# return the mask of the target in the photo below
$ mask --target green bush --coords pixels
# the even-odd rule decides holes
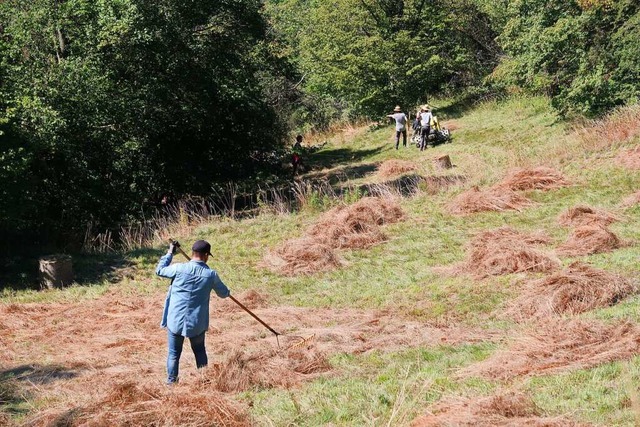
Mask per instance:
[[[280,147],[287,130],[281,112],[281,88],[289,86],[290,65],[277,54],[277,44],[271,42],[269,26],[260,11],[260,0],[228,0],[204,2],[120,0],[113,2],[83,0],[66,2],[8,0],[0,3],[0,132],[0,179],[3,183],[0,198],[0,232],[58,246],[80,239],[86,223],[94,223],[100,230],[140,216],[164,196],[207,195],[213,183],[252,177],[265,168],[274,168],[271,153]]]
[[[519,0],[508,4],[506,24],[498,39],[507,54],[492,75],[493,80],[508,86],[522,87],[530,91],[551,96],[553,104],[564,116],[579,115],[595,116],[605,112],[614,106],[637,101],[640,94],[640,63],[637,59],[640,54],[640,4],[633,0],[624,0],[616,2],[601,1],[559,2],[548,0]]]

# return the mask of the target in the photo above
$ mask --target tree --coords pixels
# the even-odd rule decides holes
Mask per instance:
[[[639,69],[637,58],[640,35],[638,29],[640,6],[636,1],[626,0],[611,2],[604,0],[588,0],[572,2],[558,2],[547,0],[519,0],[511,3],[507,13],[507,24],[499,39],[508,56],[496,70],[497,80],[508,85],[514,85],[551,96],[553,105],[566,115],[580,114],[597,115],[616,105],[637,101],[640,87]]]
[[[22,233],[30,231],[51,241],[77,236],[89,221],[104,227],[116,226],[122,221],[139,217],[146,203],[152,203],[164,195],[206,195],[214,183],[254,176],[265,165],[266,154],[281,147],[285,130],[278,108],[278,87],[289,84],[290,67],[284,58],[278,57],[259,0],[223,0],[214,2],[166,0],[151,2],[139,0],[7,0],[0,3],[1,90],[0,95],[0,180],[7,183],[0,206],[0,231]]]
[[[305,76],[304,92],[308,94],[323,95],[340,101],[349,114],[378,117],[395,104],[412,105],[425,101],[430,94],[448,87],[458,87],[479,82],[493,66],[500,51],[488,18],[473,2],[464,0],[438,1],[410,0],[335,0],[323,1],[285,0],[272,4],[271,12],[276,28],[280,30],[293,48],[292,53],[301,73]]]

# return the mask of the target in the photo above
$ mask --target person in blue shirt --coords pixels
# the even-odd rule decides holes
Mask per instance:
[[[207,366],[208,362],[205,346],[205,334],[209,326],[209,305],[211,291],[215,291],[218,297],[225,298],[230,295],[230,291],[219,277],[216,271],[209,268],[206,263],[211,255],[211,245],[203,240],[197,240],[192,247],[192,258],[190,262],[170,265],[177,248],[176,243],[171,243],[169,250],[160,260],[156,269],[156,274],[161,277],[172,279],[165,303],[161,326],[168,329],[167,384],[178,382],[179,363],[185,337],[189,338],[192,350],[195,356],[197,369]]]

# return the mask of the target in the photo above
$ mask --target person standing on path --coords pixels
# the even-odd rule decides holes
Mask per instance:
[[[420,152],[427,148],[428,137],[431,129],[431,125],[432,115],[429,107],[425,105],[421,107],[420,119],[421,125],[421,131]]]
[[[192,247],[192,258],[189,262],[170,265],[177,248],[177,242],[170,245],[169,250],[160,260],[156,269],[156,274],[161,277],[172,279],[171,285],[166,298],[161,326],[168,329],[167,385],[178,382],[179,363],[185,337],[189,339],[196,361],[197,369],[207,367],[208,361],[205,345],[205,334],[209,326],[209,305],[211,291],[215,291],[218,297],[225,298],[230,295],[230,291],[219,277],[216,271],[209,268],[206,263],[211,255],[211,245],[203,240],[197,240]]]
[[[406,125],[408,120],[406,115],[402,111],[400,106],[396,106],[394,109],[394,114],[387,115],[387,117],[394,119],[396,124],[396,149],[400,148],[399,147],[400,133],[403,137],[403,146],[406,147],[407,145],[407,136]]]

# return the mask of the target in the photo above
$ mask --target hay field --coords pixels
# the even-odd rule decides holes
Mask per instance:
[[[17,426],[451,426],[537,425],[562,426],[633,426],[640,421],[640,299],[638,289],[640,171],[626,159],[640,144],[638,136],[591,141],[589,129],[576,130],[556,118],[544,98],[518,98],[478,105],[463,112],[444,102],[433,102],[441,119],[455,120],[454,142],[419,152],[414,146],[396,151],[389,137],[392,127],[337,134],[308,160],[309,176],[332,183],[334,191],[306,185],[298,211],[288,212],[266,206],[263,213],[246,219],[215,219],[173,236],[184,243],[203,238],[213,242],[213,266],[238,299],[283,336],[278,339],[231,301],[211,298],[211,327],[207,334],[208,367],[198,372],[188,344],[183,351],[179,385],[165,387],[166,333],[159,325],[168,283],[153,274],[155,264],[166,248],[159,246],[110,257],[74,258],[80,279],[72,288],[48,292],[2,290],[0,303],[0,425]],[[448,153],[455,167],[448,170],[437,169],[432,160]],[[636,110],[618,112],[623,119]]]

